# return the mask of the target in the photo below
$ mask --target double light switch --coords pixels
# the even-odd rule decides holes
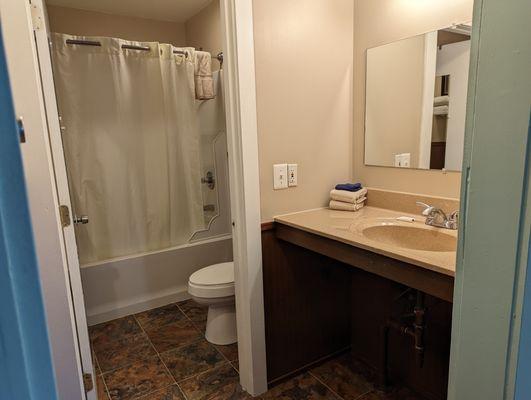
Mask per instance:
[[[297,186],[298,182],[298,176],[297,178],[298,170],[298,164],[276,164],[273,166],[274,182],[274,189],[277,190]]]

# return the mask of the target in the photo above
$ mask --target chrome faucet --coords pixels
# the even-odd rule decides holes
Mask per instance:
[[[454,230],[458,229],[459,212],[457,211],[452,212],[449,216],[441,209],[421,202],[416,202],[416,204],[424,208],[422,215],[426,216],[425,224],[431,226]]]

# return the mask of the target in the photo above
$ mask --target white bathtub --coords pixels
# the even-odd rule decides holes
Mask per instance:
[[[192,243],[159,251],[118,258],[82,266],[81,271],[88,324],[92,325],[182,300],[188,299],[187,287],[188,277],[198,269],[211,264],[232,260],[232,239],[230,235],[225,235],[219,237],[206,239]]]

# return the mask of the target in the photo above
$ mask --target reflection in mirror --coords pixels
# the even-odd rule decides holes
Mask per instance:
[[[412,37],[367,50],[365,137],[365,164],[369,165],[408,168],[457,170],[461,169],[463,149],[470,50],[470,33],[471,29],[469,25],[456,25],[449,28]]]

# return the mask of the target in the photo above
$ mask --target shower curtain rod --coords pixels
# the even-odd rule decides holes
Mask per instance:
[[[67,44],[76,45],[81,45],[94,46],[101,47],[101,43],[98,41],[83,40],[71,39],[67,39],[66,42]],[[129,45],[125,44],[121,45],[122,49],[136,50],[145,51],[150,51],[152,48],[145,46]],[[220,66],[223,66],[224,56],[223,52],[221,52],[216,55],[211,57],[216,59],[220,62]],[[185,55],[185,57],[188,57],[188,53],[186,51],[178,50],[173,50],[173,54]]]
[[[101,43],[99,41],[81,40],[71,39],[67,39],[66,42],[67,44],[76,45],[83,45],[101,47]],[[123,49],[135,50],[144,51],[149,51],[152,49],[147,46],[129,45],[125,44],[120,47]],[[179,50],[173,50],[173,54],[178,54],[188,56],[187,52]]]

